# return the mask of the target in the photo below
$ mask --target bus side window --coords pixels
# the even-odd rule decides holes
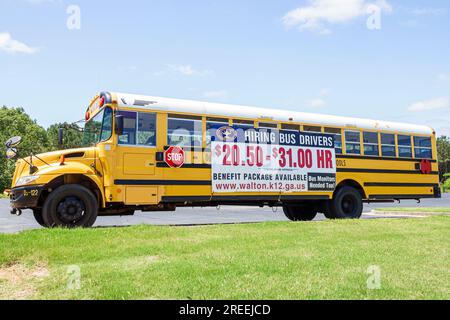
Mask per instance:
[[[259,124],[258,122],[258,128],[261,129],[268,129],[273,130],[271,129],[276,129],[278,128],[278,124],[276,123],[264,123],[260,122]]]
[[[239,130],[240,129],[244,131],[250,129],[254,129],[255,125],[256,124],[252,121],[246,120],[233,120],[233,127],[237,130]]]
[[[398,143],[399,157],[406,158],[412,158],[412,147],[411,136],[407,135],[398,135]]]
[[[335,144],[336,154],[342,154],[342,138],[341,129],[337,128],[325,128],[325,133],[334,134],[335,136]]]
[[[429,137],[414,137],[415,157],[419,159],[432,159],[432,147],[431,138]]]
[[[156,146],[156,115],[149,113],[143,113],[139,112],[138,117],[138,124],[137,137],[138,145],[147,146],[152,146],[152,147]]]
[[[124,117],[124,127],[123,134],[119,136],[119,144],[124,145],[135,145],[136,143],[136,132],[137,114],[136,112],[126,111],[119,111],[118,114]]]
[[[218,128],[224,127],[229,125],[229,121],[226,119],[207,119],[206,126],[206,140],[207,148],[210,148],[211,144],[211,137],[215,135]]]
[[[395,139],[395,135],[391,134],[381,133],[381,140],[382,156],[385,157],[396,157]]]
[[[364,148],[364,155],[371,156],[379,156],[378,133],[376,132],[363,132]]]
[[[299,132],[300,130],[300,125],[292,124],[281,124],[281,128],[282,130],[291,131]]]
[[[320,133],[322,132],[322,128],[317,126],[309,126],[305,125],[304,127],[303,125],[303,132],[309,132]]]
[[[245,133],[249,130],[253,130],[255,129],[255,125],[254,121],[246,120],[233,120],[233,128],[236,130],[237,134],[237,141],[240,142],[244,142],[245,140]]]
[[[352,154],[361,155],[360,133],[359,131],[358,131],[345,131],[346,151],[347,154]]]
[[[168,121],[168,144],[172,146],[176,146],[188,148],[197,148],[202,147],[202,142],[203,138],[202,133],[202,119],[197,119],[169,118]]]

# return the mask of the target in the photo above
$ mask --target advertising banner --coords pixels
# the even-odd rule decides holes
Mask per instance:
[[[333,191],[336,186],[336,161],[334,141],[334,135],[269,129],[241,128],[237,127],[224,126],[211,128],[212,172],[212,187],[214,193],[255,192],[277,192],[284,193],[318,191]]]

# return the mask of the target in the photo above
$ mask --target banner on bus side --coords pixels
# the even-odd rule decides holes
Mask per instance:
[[[252,128],[223,126],[210,128],[212,159],[212,188],[214,193],[255,192],[277,192],[284,193],[318,191],[333,191],[336,186],[336,161],[334,139],[334,135],[269,129],[258,129]]]

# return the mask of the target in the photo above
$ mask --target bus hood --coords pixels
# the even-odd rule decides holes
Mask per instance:
[[[62,160],[66,163],[74,162],[87,163],[85,164],[92,163],[95,156],[95,147],[88,148],[83,148],[63,150],[39,154],[35,156],[31,156],[20,159],[16,162],[16,167],[12,182],[12,187],[16,186],[18,180],[22,177],[26,177],[36,175],[45,175],[52,171],[55,167],[60,166]],[[32,164],[34,168],[29,165]]]

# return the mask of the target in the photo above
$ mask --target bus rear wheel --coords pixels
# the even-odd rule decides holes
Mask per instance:
[[[359,191],[349,186],[345,186],[338,189],[334,195],[332,200],[329,201],[326,216],[331,219],[359,219],[362,215],[363,209],[363,205],[362,196]]]
[[[285,215],[289,220],[294,221],[312,221],[317,215],[317,210],[311,207],[305,206],[283,206],[283,210]]]
[[[42,216],[45,224],[49,227],[74,228],[86,228],[90,227],[95,223],[98,213],[98,203],[96,198],[90,190],[80,185],[64,185],[51,192],[44,204],[42,212]]]

